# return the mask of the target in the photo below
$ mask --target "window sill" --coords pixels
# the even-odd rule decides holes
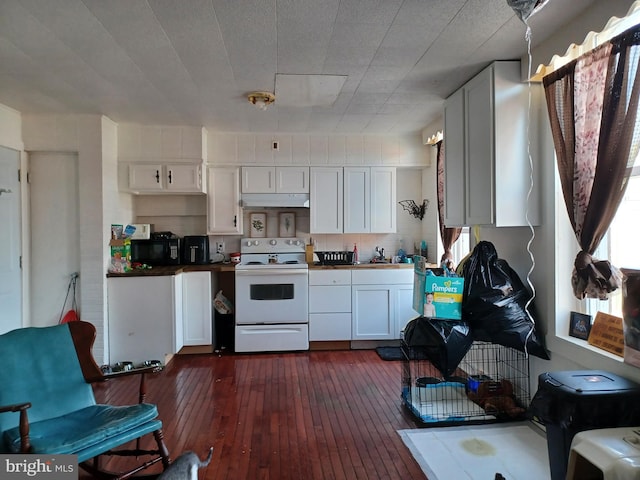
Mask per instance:
[[[601,370],[611,372],[634,381],[640,383],[640,368],[624,363],[623,358],[614,354],[588,344],[586,341],[575,338],[568,335],[556,335],[554,336],[548,336],[548,347],[552,355],[558,355],[585,367],[577,367],[581,370],[584,369]]]

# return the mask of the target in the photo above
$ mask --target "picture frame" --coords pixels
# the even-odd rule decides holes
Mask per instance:
[[[588,340],[591,328],[591,317],[590,315],[572,311],[570,315],[569,334],[570,336],[584,340]]]
[[[267,224],[266,219],[266,213],[250,213],[250,238],[262,238],[266,237]]]
[[[280,212],[279,215],[279,237],[284,238],[288,238],[295,237],[296,233],[296,218],[294,212]]]

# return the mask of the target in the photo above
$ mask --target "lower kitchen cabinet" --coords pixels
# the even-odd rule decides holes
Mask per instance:
[[[338,341],[351,340],[351,333],[352,329],[351,322],[351,270],[310,270],[309,275],[309,341]]]
[[[181,275],[170,275],[168,276],[121,277],[108,277],[108,320],[109,360],[110,365],[122,361],[130,361],[140,363],[146,360],[159,360],[164,363],[183,346],[183,317],[182,302],[183,292]]]
[[[182,273],[182,282],[183,344],[186,346],[191,346],[212,345],[212,302],[211,273],[207,271],[200,272],[190,272]]]
[[[382,270],[368,269],[357,269],[352,271],[352,340],[382,340],[399,339],[400,331],[408,320],[418,315],[412,309],[413,269]]]

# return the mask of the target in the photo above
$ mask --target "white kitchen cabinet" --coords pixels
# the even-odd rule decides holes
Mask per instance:
[[[309,193],[309,167],[242,167],[242,193]]]
[[[492,64],[473,78],[446,100],[444,120],[445,150],[445,225],[449,227],[467,225],[527,226],[527,216],[533,225],[539,224],[539,206],[538,171],[534,169],[534,188],[527,204],[527,198],[531,183],[531,171],[528,152],[527,121],[531,126],[536,125],[537,111],[528,112],[528,86],[520,81],[520,61],[499,61]],[[539,89],[532,85],[532,95],[539,95]],[[537,138],[530,127],[530,138]],[[531,149],[535,148],[535,142],[531,142]]]
[[[416,317],[417,313],[412,313],[413,269],[375,269],[353,269],[352,274],[352,340],[382,340],[399,339],[400,331],[406,323],[406,317],[411,316],[407,320]]]
[[[330,234],[343,232],[343,167],[311,167],[310,172],[310,233],[315,234],[319,233]]]
[[[238,235],[243,233],[242,210],[240,204],[240,169],[237,167],[208,167],[207,172],[208,193],[207,200],[207,234],[230,235]]]
[[[371,233],[371,169],[368,167],[344,167],[344,233]]]
[[[182,282],[183,294],[182,300],[183,324],[183,342],[185,346],[189,346],[212,345],[212,302],[211,273],[207,271],[200,272],[188,272],[180,274],[183,278]]]
[[[332,269],[330,270],[309,270],[309,341],[346,341],[351,340],[351,269]]]
[[[370,183],[371,213],[371,233],[396,233],[396,169],[393,167],[371,167]]]
[[[396,319],[394,335],[394,338],[401,338],[400,334],[404,329],[407,323],[420,315],[413,308],[413,283],[410,284],[401,284],[397,285],[395,290],[396,296],[396,303],[395,307]]]
[[[202,178],[202,164],[163,164],[159,163],[153,164],[137,163],[128,165],[128,182],[126,190],[135,193],[142,194],[146,193],[155,194],[169,193],[174,194],[193,194],[206,193],[206,185]]]
[[[182,275],[170,275],[172,276],[108,277],[108,315],[109,363],[129,361],[140,363],[146,360],[159,360],[165,363],[183,347],[182,286]]]

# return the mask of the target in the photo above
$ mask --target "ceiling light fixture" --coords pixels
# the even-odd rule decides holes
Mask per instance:
[[[268,92],[259,91],[249,93],[247,97],[249,102],[258,108],[262,110],[266,110],[268,106],[275,102],[275,95]]]

